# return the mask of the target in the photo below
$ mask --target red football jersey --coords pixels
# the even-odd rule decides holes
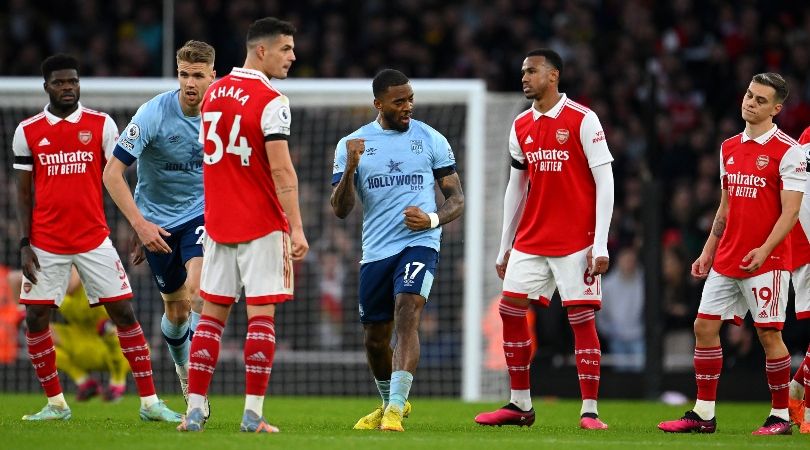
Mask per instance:
[[[780,190],[804,191],[806,179],[804,155],[797,142],[785,134],[774,125],[770,131],[755,139],[750,139],[744,132],[724,141],[720,147],[722,187],[728,192],[728,211],[726,228],[718,244],[713,267],[718,273],[735,278],[746,278],[775,270],[790,270],[792,266],[789,237],[777,246],[758,270],[753,273],[747,273],[740,268],[744,256],[764,243],[781,213]]]
[[[118,134],[117,126],[107,114],[84,108],[80,103],[78,109],[64,120],[52,114],[47,110],[21,122],[15,132],[12,145],[15,157],[14,169],[33,171],[34,197],[30,238],[32,245],[52,253],[63,254],[76,254],[86,252],[99,246],[109,234],[103,204],[102,173],[108,157],[112,154]]]
[[[810,263],[810,244],[806,230],[810,230],[810,204],[807,199],[803,199],[800,211],[799,220],[796,225],[792,230],[789,236],[791,240],[792,252],[792,270]],[[804,131],[799,139],[799,143],[803,146],[805,161],[810,157],[810,127],[807,127]],[[810,177],[805,185],[805,195],[810,194]]]
[[[204,146],[203,178],[205,197],[205,217],[206,231],[213,240],[220,243],[232,243],[247,242],[278,230],[289,231],[289,225],[277,196],[265,147],[265,141],[288,138],[290,131],[291,118],[288,99],[274,88],[267,77],[259,71],[235,67],[230,74],[212,84],[206,92],[202,106],[202,122],[200,140]]]
[[[532,108],[520,114],[513,123],[509,146],[512,158],[527,169],[530,185],[525,207],[516,234],[514,248],[524,253],[546,256],[562,256],[574,253],[594,244],[596,212],[596,189],[591,168],[609,163],[613,160],[608,148],[602,127],[595,113],[587,108],[570,100],[563,94],[559,102],[551,109],[543,114]]]

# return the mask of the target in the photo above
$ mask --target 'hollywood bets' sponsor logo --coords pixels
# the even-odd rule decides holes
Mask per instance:
[[[48,175],[59,175],[85,173],[87,168],[87,163],[94,161],[94,153],[92,152],[78,150],[71,152],[60,151],[56,153],[41,153],[37,155],[40,165],[46,168]]]
[[[726,176],[726,181],[729,195],[736,197],[757,198],[759,188],[763,188],[767,186],[767,179],[764,177],[738,172],[734,173],[728,173]]]
[[[536,167],[536,171],[558,172],[562,172],[562,162],[569,160],[569,150],[550,149],[548,150],[541,149],[536,151],[526,152],[526,155],[528,163]]]
[[[423,189],[424,185],[424,176],[419,174],[403,174],[399,175],[385,175],[372,177],[366,180],[367,189],[372,190],[386,187],[403,186],[410,186],[410,190],[415,191],[419,191]]]

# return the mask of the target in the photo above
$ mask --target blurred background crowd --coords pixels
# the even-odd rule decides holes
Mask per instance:
[[[660,170],[651,170],[664,186],[661,296],[667,347],[681,349],[691,358],[691,330],[702,287],[689,276],[689,267],[702,248],[719,201],[719,142],[743,130],[739,104],[753,73],[773,71],[784,74],[792,90],[776,123],[795,139],[810,122],[810,3],[805,1],[755,0],[575,0],[398,0],[309,0],[296,2],[241,0],[175,0],[174,48],[191,38],[207,41],[217,49],[216,70],[221,75],[243,62],[245,29],[255,19],[269,14],[292,21],[300,30],[295,39],[297,59],[289,75],[294,78],[370,78],[382,67],[395,67],[414,78],[482,78],[490,91],[520,91],[520,66],[527,50],[547,46],[559,51],[565,62],[561,90],[597,112],[604,127],[615,160],[616,200],[610,243],[613,267],[604,280],[605,307],[599,318],[606,349],[628,356],[615,364],[621,370],[639,370],[644,349],[643,269],[640,263],[642,176],[647,172],[648,148],[657,148]],[[57,2],[38,0],[8,0],[0,4],[0,76],[38,76],[41,59],[59,50],[80,56],[83,76],[149,77],[162,75],[163,2],[154,0],[68,0]],[[337,238],[328,240],[334,251],[319,253],[323,316],[343,315],[344,294],[343,280],[353,277],[335,255],[354,245]],[[742,329],[728,327],[725,337],[727,365],[745,364],[760,368],[764,358],[749,323]],[[561,312],[538,315],[539,355],[552,358],[573,347]],[[795,321],[790,311],[784,337],[793,355],[803,354],[810,336],[807,326]],[[659,112],[651,117],[648,106],[651,95]],[[320,333],[334,333],[326,319]],[[325,342],[340,346],[340,340],[327,338]]]

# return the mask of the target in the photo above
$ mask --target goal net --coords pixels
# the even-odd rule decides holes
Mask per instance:
[[[500,319],[488,320],[486,311],[501,289],[493,267],[499,239],[503,194],[508,173],[507,135],[514,116],[527,105],[521,96],[488,94],[480,80],[413,80],[416,107],[413,115],[445,134],[455,152],[466,200],[465,215],[444,227],[441,258],[431,297],[423,313],[420,333],[421,357],[412,392],[417,396],[458,396],[471,400],[500,395],[508,388],[503,354],[488,352],[489,336],[497,338],[496,348],[500,348],[500,330],[494,336],[490,325],[500,326]],[[361,212],[355,211],[345,220],[336,219],[329,204],[334,149],[338,140],[376,117],[372,107],[371,80],[286,80],[273,83],[290,98],[293,114],[290,148],[299,179],[301,210],[311,250],[306,260],[296,265],[295,300],[281,305],[277,311],[277,350],[269,390],[272,395],[376,395],[376,388],[364,357],[362,328],[358,321],[357,296],[361,247]],[[0,84],[0,139],[3,143],[0,206],[0,264],[12,269],[19,268],[11,142],[17,123],[41,110],[48,101],[39,78],[4,78]],[[160,92],[176,88],[176,81],[169,79],[86,79],[82,80],[82,105],[109,113],[122,130],[141,103]],[[135,294],[134,305],[150,344],[157,388],[162,393],[180,393],[174,369],[160,333],[161,301],[146,264],[134,266],[125,261]],[[241,349],[247,325],[243,302],[234,307],[226,329],[211,392],[218,394],[243,394],[244,372]],[[38,392],[40,388],[26,355],[22,331],[4,334],[18,339],[17,357],[0,364],[0,391]],[[131,227],[107,197],[106,210],[112,239],[126,261],[125,244]],[[75,393],[75,387],[60,371],[66,391]],[[135,392],[130,380],[129,392]]]

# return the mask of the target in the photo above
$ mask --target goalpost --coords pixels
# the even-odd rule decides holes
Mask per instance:
[[[329,206],[332,161],[337,140],[375,118],[372,102],[371,80],[299,79],[274,81],[274,85],[290,98],[293,117],[290,146],[300,183],[300,201],[311,252],[306,261],[296,266],[296,300],[278,308],[278,345],[269,391],[276,394],[373,395],[376,391],[365,361],[356,297],[359,268],[361,212],[354,212],[343,222],[334,217]],[[501,395],[508,390],[505,368],[487,368],[483,328],[484,312],[501,287],[493,269],[501,225],[502,199],[508,172],[507,133],[516,114],[526,106],[520,94],[488,94],[482,80],[412,80],[415,96],[414,116],[445,134],[454,150],[465,195],[464,217],[444,227],[440,263],[433,291],[424,312],[420,336],[424,349],[412,392],[418,396],[458,396],[469,402]],[[19,263],[16,245],[11,139],[19,121],[38,112],[48,102],[40,78],[0,78],[0,137],[6,149],[2,156],[6,169],[0,176],[5,192],[0,198],[1,223],[8,231],[0,243],[0,263],[17,269]],[[109,113],[122,130],[139,106],[159,92],[178,88],[175,79],[85,78],[81,80],[82,105]],[[162,303],[145,266],[127,266],[135,293],[135,309],[150,342],[158,387],[163,392],[178,392],[174,370],[159,331]],[[243,375],[241,348],[246,322],[243,306],[236,306],[226,330],[220,360],[212,387],[215,393],[241,394]],[[0,366],[0,391],[39,390],[23,348],[15,364]],[[108,198],[106,210],[113,240],[124,260],[129,226]]]

